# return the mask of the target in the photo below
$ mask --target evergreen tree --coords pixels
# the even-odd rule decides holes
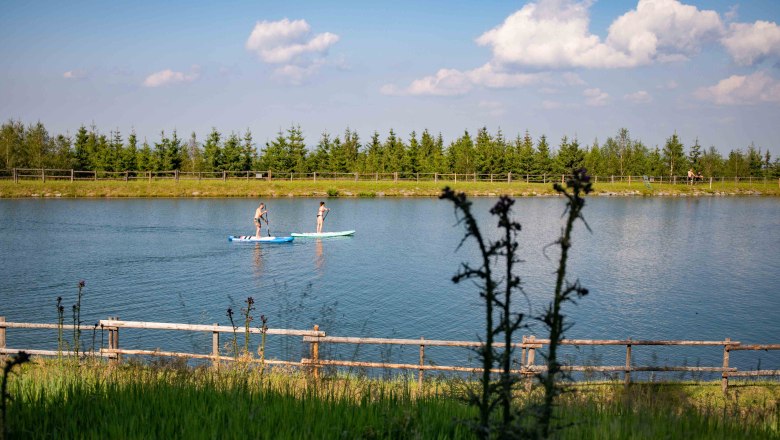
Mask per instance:
[[[9,169],[19,167],[20,163],[19,156],[22,149],[22,141],[25,129],[21,121],[10,120],[3,124],[0,130],[0,157],[2,157],[4,169]]]
[[[686,167],[684,151],[684,145],[680,142],[676,133],[669,138],[667,140],[663,148],[662,157],[669,176],[674,176],[683,175]]]
[[[386,171],[385,164],[385,151],[384,147],[379,139],[379,132],[374,131],[366,152],[366,158],[367,172],[382,173]]]
[[[585,162],[584,157],[584,152],[579,148],[579,144],[576,138],[569,142],[567,136],[564,136],[561,141],[560,147],[555,161],[556,163],[556,172],[563,174],[569,174],[572,170],[582,168]]]
[[[223,147],[223,170],[228,171],[241,171],[243,166],[242,153],[242,146],[239,137],[235,132],[231,132],[225,141]]]
[[[292,166],[289,156],[289,149],[287,143],[287,138],[281,130],[277,134],[277,138],[270,142],[267,142],[261,160],[264,168],[274,172],[288,172],[291,170]]]
[[[661,152],[657,145],[650,153],[648,157],[647,164],[647,172],[652,176],[661,176],[665,174],[666,168]]]
[[[688,158],[691,166],[695,171],[700,172],[701,170],[700,158],[702,154],[701,151],[701,146],[699,145],[698,138],[696,138],[694,144],[691,148],[689,152]]]
[[[621,128],[615,141],[616,143],[619,168],[619,174],[621,177],[626,175],[625,171],[627,159],[631,146],[631,141],[628,130],[625,128]]]
[[[307,169],[306,158],[307,152],[302,131],[299,125],[297,126],[291,126],[287,131],[287,139],[284,147],[286,151],[284,152],[283,156],[285,156],[286,171],[290,171],[298,173],[307,173]]]
[[[160,142],[156,142],[155,145],[153,155],[154,159],[153,162],[154,164],[153,171],[163,171],[170,170],[170,155],[171,157],[170,148],[170,139],[166,136],[164,131],[161,131],[161,137]]]
[[[308,157],[308,165],[309,169],[315,172],[326,172],[331,171],[328,163],[332,146],[332,142],[330,139],[330,134],[325,130],[321,135],[320,140],[317,145],[314,153]]]
[[[447,150],[447,157],[451,172],[458,174],[471,174],[475,172],[474,155],[474,143],[468,131],[466,130],[463,135],[450,145]]]
[[[213,172],[222,171],[223,169],[224,161],[221,143],[221,134],[214,126],[211,132],[207,138],[204,145],[203,158],[205,171]]]
[[[153,157],[153,153],[146,139],[145,138],[142,147],[138,152],[137,161],[139,171],[153,171],[155,168]]]
[[[88,147],[88,143],[89,137],[88,132],[85,126],[81,125],[76,135],[74,146],[75,149],[76,169],[81,170],[86,170],[90,168],[90,161]]]
[[[417,139],[416,132],[412,131],[409,136],[409,146],[406,152],[404,160],[404,168],[412,173],[416,173],[420,172],[420,155],[421,147]]]
[[[545,135],[542,135],[538,141],[536,151],[534,155],[532,174],[543,177],[547,176],[548,178],[553,169],[553,165],[548,144]]]
[[[253,169],[253,166],[256,161],[256,150],[253,141],[253,137],[251,132],[248,127],[243,137],[243,142],[241,148],[241,171],[248,171]]]
[[[603,169],[603,160],[599,144],[598,139],[594,139],[593,143],[584,154],[584,166],[588,171],[588,173],[595,176],[604,175]]]
[[[724,174],[729,177],[738,177],[747,175],[749,170],[749,166],[744,154],[739,148],[735,150],[731,150],[727,159],[724,165]]]
[[[405,147],[402,141],[397,137],[392,128],[391,128],[383,148],[385,153],[386,161],[386,170],[390,172],[401,172],[405,171],[403,165],[404,165]]]
[[[474,147],[473,159],[474,158],[474,170],[479,174],[489,174],[493,173],[496,167],[495,160],[494,144],[492,139],[485,126],[484,126],[478,130]]]
[[[122,151],[121,159],[120,161],[122,170],[131,171],[136,171],[138,168],[137,161],[138,149],[137,140],[137,136],[134,131],[131,131],[130,135],[128,136],[127,145]]]
[[[752,142],[747,151],[746,157],[748,164],[748,176],[758,177],[762,176],[762,170],[763,160],[760,148],[756,150],[756,148]]]
[[[527,177],[534,172],[534,160],[536,152],[535,151],[532,138],[528,130],[526,130],[521,142],[516,145],[517,151],[517,166],[516,172]]]

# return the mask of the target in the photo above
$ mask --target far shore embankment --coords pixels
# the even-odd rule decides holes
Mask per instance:
[[[244,197],[258,198],[311,197],[315,198],[338,197],[372,198],[377,197],[438,197],[446,185],[459,192],[464,192],[470,197],[496,197],[502,195],[517,197],[539,197],[556,196],[552,183],[500,182],[474,182],[356,181],[342,180],[296,181],[219,180],[211,181],[186,180],[118,181],[113,180],[83,181],[55,180],[48,181],[2,180],[0,184],[0,198],[8,199],[19,198],[199,198]],[[612,183],[608,182],[595,182],[593,196],[668,197],[764,196],[780,196],[780,184],[772,179],[767,181],[697,183],[693,185],[682,183],[645,184],[641,181]]]

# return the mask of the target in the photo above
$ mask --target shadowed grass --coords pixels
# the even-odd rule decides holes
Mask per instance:
[[[470,383],[453,379],[428,382],[424,393],[418,393],[415,380],[374,380],[340,376],[314,381],[301,372],[289,371],[261,375],[254,371],[246,373],[224,368],[217,373],[209,369],[190,369],[172,365],[154,367],[132,364],[110,367],[100,363],[74,367],[52,361],[38,361],[26,365],[10,380],[9,431],[12,438],[247,438],[292,439],[315,438],[420,438],[443,439],[472,438],[470,429],[457,421],[474,418],[475,412],[459,398],[461,387]],[[564,439],[639,438],[767,439],[780,437],[780,387],[779,383],[736,384],[728,399],[720,393],[719,383],[637,384],[627,389],[616,383],[579,383],[561,397],[560,406],[556,408],[556,424],[572,425],[554,435]],[[538,388],[530,395],[520,395],[521,402],[540,397],[542,391]]]

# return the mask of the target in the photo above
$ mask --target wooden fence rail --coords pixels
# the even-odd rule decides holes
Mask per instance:
[[[410,370],[416,370],[419,387],[423,385],[424,372],[431,371],[475,373],[481,369],[469,366],[447,365],[433,365],[426,362],[425,347],[478,348],[481,342],[427,339],[375,338],[327,336],[316,324],[312,330],[248,328],[248,333],[292,337],[301,337],[303,342],[310,344],[310,357],[304,357],[298,361],[288,360],[251,358],[249,362],[277,365],[308,367],[318,378],[321,368],[326,366]],[[728,377],[757,377],[780,376],[780,370],[749,370],[741,371],[729,365],[731,351],[780,350],[780,344],[744,344],[727,338],[721,341],[677,340],[635,340],[630,338],[605,340],[585,339],[563,339],[560,345],[579,346],[626,346],[625,365],[567,365],[562,367],[562,371],[590,373],[623,373],[625,385],[631,384],[631,372],[708,372],[721,373],[723,392],[728,392]],[[224,333],[238,334],[246,332],[247,328],[227,326],[131,321],[124,321],[112,316],[94,326],[79,325],[80,330],[108,332],[108,346],[90,354],[116,362],[124,355],[157,356],[209,360],[216,366],[221,362],[236,361],[234,357],[220,354],[219,334]],[[193,353],[156,350],[122,349],[119,345],[119,329],[130,329],[201,332],[211,333],[212,337],[212,353]],[[632,348],[636,346],[722,347],[723,359],[721,366],[633,365]],[[395,346],[419,346],[419,363],[392,363],[320,358],[321,347],[325,344],[386,345]],[[515,359],[513,373],[530,379],[535,375],[546,370],[546,365],[536,365],[536,351],[545,347],[551,341],[533,336],[523,336],[521,341],[513,344],[514,349],[520,349],[520,360]],[[34,355],[46,356],[75,355],[72,351],[15,349],[6,347],[6,329],[51,329],[74,330],[77,326],[41,323],[24,323],[6,322],[4,317],[0,317],[0,354],[11,354],[25,351]]]
[[[313,172],[307,173],[281,172],[269,170],[183,172],[178,170],[162,171],[111,171],[37,168],[14,168],[10,170],[0,170],[0,179],[11,179],[17,183],[21,180],[58,180],[77,181],[92,180],[135,181],[142,180],[150,182],[161,180],[199,180],[312,181],[322,180],[331,181],[396,181],[462,182],[550,183],[557,182],[564,183],[567,174],[537,174],[505,173],[489,174],[467,173],[423,173],[405,172],[365,173]],[[774,185],[775,178],[750,176],[734,177],[710,176],[692,181],[686,176],[651,176],[611,175],[609,176],[592,176],[594,183],[625,183],[632,185],[650,187],[654,184],[682,184],[699,185],[708,184],[711,190],[713,184],[740,183]],[[776,181],[780,187],[780,179]]]

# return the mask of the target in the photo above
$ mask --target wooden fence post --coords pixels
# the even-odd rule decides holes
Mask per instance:
[[[151,184],[152,178],[152,172],[150,171],[148,171],[148,180]]]
[[[311,355],[314,366],[313,370],[315,379],[319,379],[319,336],[316,336],[317,339],[311,343]],[[313,328],[315,332],[319,331],[319,326],[315,324]]]
[[[4,327],[0,327],[0,349],[4,349],[7,348],[6,345],[6,328]],[[7,319],[3,316],[0,316],[0,323],[4,323]],[[1,356],[0,354],[0,359],[5,360],[6,355],[2,354]]]
[[[512,175],[511,171],[509,172],[508,173],[507,182],[510,183],[511,183],[512,179]]]
[[[227,172],[223,170],[223,174],[222,179],[224,181],[226,181],[227,177]]]
[[[632,346],[630,343],[631,339],[629,336],[628,341],[630,342],[626,346],[626,367],[624,375],[624,383],[626,387],[630,385],[631,379],[631,356]]]
[[[41,171],[42,182],[46,183],[45,182],[45,169],[42,168]]]
[[[214,358],[212,364],[215,370],[219,370],[219,358],[220,354],[219,347],[219,332],[217,331],[218,323],[214,323],[214,330],[212,333],[212,353]]]
[[[725,369],[729,367],[730,338],[725,338],[724,350],[723,355],[723,365],[724,371],[722,373],[722,381],[721,385],[722,387],[722,391],[725,395],[728,391],[728,373]]]
[[[174,170],[174,174],[175,182],[178,182],[179,180],[179,170],[177,169],[178,170]]]
[[[529,347],[528,349],[526,361],[526,367],[532,367],[535,362],[535,347]],[[531,377],[527,380],[525,385],[526,391],[530,391],[532,384],[532,375],[529,376]],[[532,335],[528,338],[527,342],[531,344],[535,344],[535,336]]]
[[[438,173],[434,173],[434,182],[437,183],[438,181]],[[778,179],[778,183],[780,186],[780,179]]]
[[[421,341],[419,355],[419,363],[422,368],[424,365],[424,350],[425,352],[424,338],[422,335],[419,340]],[[424,370],[420,367],[418,374],[418,393],[421,393],[423,389],[423,382]]]
[[[397,183],[398,179],[398,172],[394,172],[393,175],[394,173],[394,183]]]

